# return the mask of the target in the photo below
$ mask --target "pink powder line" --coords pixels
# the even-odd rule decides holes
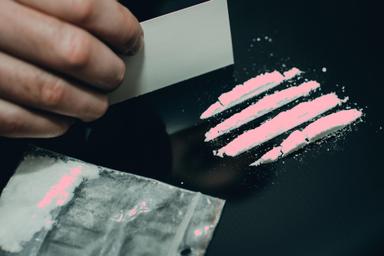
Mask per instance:
[[[285,80],[288,80],[293,78],[302,73],[302,71],[295,67],[291,69],[283,73],[283,74],[285,78]]]
[[[346,101],[339,99],[335,93],[329,93],[331,94],[324,95],[310,101],[301,103],[289,110],[279,113],[278,115],[262,124],[256,128],[245,132],[237,137],[225,146],[214,152],[214,155],[222,157],[225,155],[230,156],[236,156],[246,151],[262,144],[296,127],[306,122],[307,122],[331,109],[332,109]]]
[[[287,104],[292,102],[301,97],[307,96],[313,91],[320,88],[320,84],[315,81],[310,81],[297,86],[291,87],[287,89],[277,92],[271,95],[268,95],[256,102],[255,104],[251,105],[240,112],[233,115],[219,124],[215,127],[210,129],[205,135],[206,138],[205,141],[210,141],[237,128],[262,116]]]
[[[81,168],[78,167],[71,170],[69,175],[64,175],[58,182],[58,183],[51,187],[51,189],[46,193],[44,197],[38,204],[38,208],[44,208],[51,204],[56,198],[56,204],[57,206],[61,206],[65,204],[69,197],[69,193],[67,189],[72,186],[81,172]]]
[[[238,85],[230,91],[223,94],[219,96],[218,101],[211,105],[207,110],[203,112],[200,118],[202,119],[206,119],[224,111],[232,107],[253,97],[255,97],[279,85],[283,82],[287,80],[291,79],[298,75],[302,73],[298,68],[292,68],[291,70],[284,72],[284,75],[277,71],[272,72],[259,75],[247,81],[243,84]]]
[[[260,159],[255,162],[250,165],[252,166],[257,166],[269,163],[274,162],[312,143],[325,138],[330,135],[334,135],[338,131],[350,125],[362,117],[362,112],[356,109],[352,109],[350,110],[344,110],[325,116],[310,124],[300,131],[301,130],[297,130],[291,133],[279,146],[275,147],[263,155]]]

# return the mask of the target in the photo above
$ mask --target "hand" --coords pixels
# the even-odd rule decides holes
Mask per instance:
[[[92,121],[102,116],[108,108],[108,99],[105,93],[114,89],[121,83],[124,77],[125,67],[124,63],[109,46],[119,53],[133,55],[142,45],[143,32],[137,19],[124,7],[114,0],[0,0],[0,136],[11,137],[52,137],[63,135],[76,118],[85,121]]]

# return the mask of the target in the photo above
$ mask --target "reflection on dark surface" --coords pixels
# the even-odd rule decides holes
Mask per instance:
[[[0,137],[0,153],[1,159],[0,157],[1,162],[0,181],[0,191],[2,191],[9,179],[13,174],[22,156],[27,148],[26,143],[22,140],[11,140]]]
[[[171,152],[169,139],[163,123],[159,118],[146,104],[142,104],[135,100],[130,101],[112,106],[106,115],[98,121],[88,125],[81,124],[76,127],[67,135],[61,138],[55,140],[45,141],[36,141],[34,144],[66,154],[88,162],[119,170],[142,175],[164,181],[168,181],[170,177],[171,161]]]
[[[243,154],[236,158],[219,158],[214,156],[212,152],[215,148],[211,145],[207,143],[203,143],[204,134],[209,127],[205,124],[199,126],[179,132],[171,136],[174,163],[173,164],[173,171],[176,179],[179,179],[184,186],[194,190],[198,190],[224,198],[231,199],[241,198],[247,195],[247,193],[254,191],[254,187],[261,188],[266,184],[270,177],[271,172],[258,172],[258,175],[248,175],[254,169],[248,166],[252,158],[252,154]],[[246,185],[252,185],[253,190]]]
[[[228,199],[222,218],[208,251],[207,255],[296,255],[359,256],[384,255],[384,203],[384,173],[381,160],[384,131],[378,127],[384,127],[382,112],[382,78],[377,75],[382,73],[382,43],[377,31],[382,31],[380,9],[374,3],[359,1],[325,1],[313,3],[305,1],[229,1],[235,56],[235,67],[184,82],[179,84],[113,107],[106,117],[91,125],[79,124],[67,135],[59,139],[34,143],[90,162],[167,181],[181,187],[197,190]],[[311,146],[299,157],[291,156],[275,164],[257,168],[249,168],[248,164],[256,160],[255,154],[265,150],[268,146],[232,159],[213,157],[212,152],[223,140],[204,143],[204,133],[218,120],[200,121],[198,115],[223,92],[263,71],[277,69],[283,71],[292,66],[297,66],[306,72],[306,78],[318,80],[326,92],[337,90],[339,94],[341,86],[346,86],[346,94],[366,112],[365,123],[360,124],[342,139],[331,138],[324,144]],[[2,186],[11,174],[18,157],[28,141],[1,141],[2,171]],[[168,3],[178,1],[165,1],[154,5],[156,11],[149,10],[152,16]],[[145,10],[148,6],[132,0],[138,9]],[[257,44],[256,38],[272,37],[273,43],[263,40]],[[319,72],[323,66],[328,68],[326,73]]]

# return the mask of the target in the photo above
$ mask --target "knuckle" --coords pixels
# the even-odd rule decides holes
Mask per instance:
[[[23,124],[20,117],[19,119],[17,116],[18,115],[9,114],[0,118],[0,123],[2,127],[0,130],[2,134],[9,135],[18,134],[23,128]]]
[[[55,80],[48,82],[50,81],[45,81],[43,84],[42,82],[40,94],[41,96],[40,100],[40,104],[45,105],[43,106],[54,108],[59,106],[62,102],[64,98],[65,92],[65,84],[59,79],[55,79]]]
[[[74,10],[73,17],[75,22],[78,23],[82,24],[87,23],[92,16],[93,16],[95,5],[95,1],[93,0],[72,0],[72,10]]]
[[[66,37],[64,41],[65,42],[62,50],[62,54],[64,65],[74,68],[78,68],[86,66],[89,63],[91,51],[91,38],[87,34],[83,33],[79,30],[75,29],[71,29],[71,31],[68,31]]]

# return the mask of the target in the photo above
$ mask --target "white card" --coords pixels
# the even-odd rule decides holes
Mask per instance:
[[[125,61],[127,68],[126,77],[120,88],[110,94],[110,100],[112,104],[120,102],[130,98],[151,92],[176,83],[213,71],[234,64],[229,17],[228,13],[227,0],[210,0],[210,1],[146,21],[142,23],[145,36],[145,47],[135,56],[126,58]]]

